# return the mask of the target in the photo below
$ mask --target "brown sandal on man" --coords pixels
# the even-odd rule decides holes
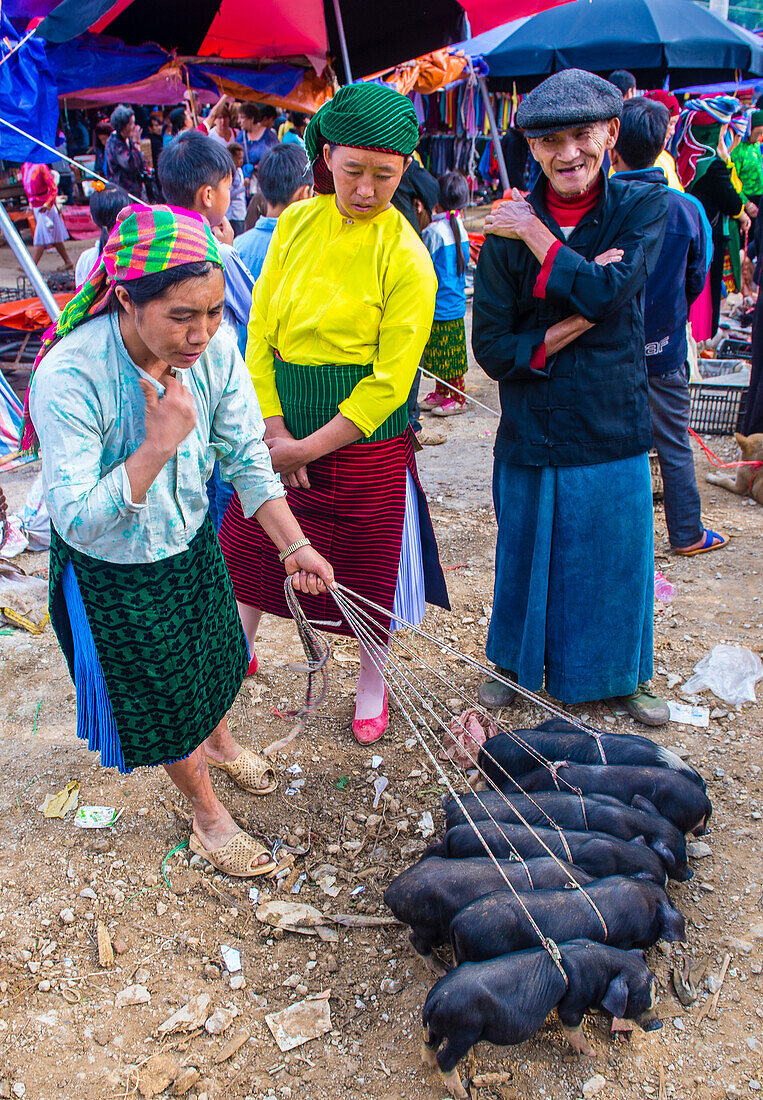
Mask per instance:
[[[219,871],[234,877],[254,877],[271,873],[278,864],[271,858],[265,865],[257,862],[262,855],[270,855],[268,849],[261,843],[240,829],[228,842],[218,849],[210,850],[205,848],[196,834],[192,832],[189,839],[189,847],[191,851],[207,860]]]
[[[278,785],[274,770],[270,762],[260,755],[248,749],[244,749],[233,761],[225,762],[218,762],[207,756],[207,764],[222,771],[227,775],[240,787],[249,793],[259,796],[265,796],[275,791]],[[272,782],[265,787],[258,786],[269,773],[272,777]]]

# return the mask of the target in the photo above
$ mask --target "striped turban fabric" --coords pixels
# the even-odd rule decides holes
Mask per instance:
[[[323,148],[327,143],[407,156],[413,153],[419,141],[419,127],[415,111],[410,100],[389,86],[368,82],[360,82],[341,88],[332,99],[323,106],[311,120],[305,132],[305,144],[314,171],[316,191],[325,194],[334,192],[333,177],[323,161]]]
[[[733,96],[719,95],[714,97],[693,99],[687,101],[679,119],[672,147],[680,180],[686,189],[700,180],[718,153],[717,148],[721,127],[730,123],[741,110],[741,103]]]
[[[109,305],[115,283],[130,281],[190,263],[207,262],[223,267],[217,243],[209,225],[200,214],[164,205],[151,206],[133,205],[123,209],[102,251],[98,266],[64,309],[56,322],[47,329],[32,372],[52,345],[87,320],[101,312]],[[29,388],[24,406],[20,445],[23,450],[37,449],[37,441],[29,413]]]

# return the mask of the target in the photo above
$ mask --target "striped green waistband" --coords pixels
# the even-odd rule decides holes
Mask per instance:
[[[302,439],[328,423],[337,413],[339,404],[348,397],[358,382],[372,373],[371,366],[328,364],[314,367],[290,363],[274,357],[276,386],[287,429],[295,439]],[[369,437],[362,436],[360,442],[382,442],[403,434],[408,424],[407,405],[402,405]]]

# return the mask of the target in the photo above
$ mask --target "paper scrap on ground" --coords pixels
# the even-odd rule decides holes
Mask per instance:
[[[329,1000],[332,990],[326,990],[318,994],[306,998],[278,1012],[265,1015],[265,1021],[281,1051],[287,1052],[330,1031],[332,1027]]]
[[[105,828],[114,825],[119,819],[124,811],[124,809],[117,810],[111,807],[99,806],[83,806],[78,808],[74,821],[75,826],[82,828]]]
[[[709,725],[709,707],[695,706],[669,701],[668,705],[670,713],[670,720],[678,723],[687,724],[698,727],[705,728]]]
[[[389,781],[386,776],[380,776],[375,780],[374,785],[375,798],[373,804],[374,809],[378,808],[381,797],[388,785]]]
[[[225,945],[221,945],[220,950],[227,972],[231,974],[237,973],[242,969],[240,952],[235,948]]]
[[[45,818],[64,818],[69,811],[77,807],[79,795],[79,785],[77,781],[70,781],[64,789],[53,795],[47,795],[39,808]]]
[[[257,919],[261,922],[288,931],[292,931],[308,935],[316,935],[315,926],[325,924],[327,919],[320,910],[304,903],[280,901],[268,901],[258,907],[255,914]]]

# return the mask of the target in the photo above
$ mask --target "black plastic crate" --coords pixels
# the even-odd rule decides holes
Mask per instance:
[[[691,408],[690,427],[699,434],[722,435],[730,435],[739,429],[746,406],[748,387],[728,385],[714,385],[702,383],[689,383]]]
[[[726,337],[721,340],[716,349],[716,358],[720,360],[749,359],[751,352],[751,339],[743,336],[744,335]]]

